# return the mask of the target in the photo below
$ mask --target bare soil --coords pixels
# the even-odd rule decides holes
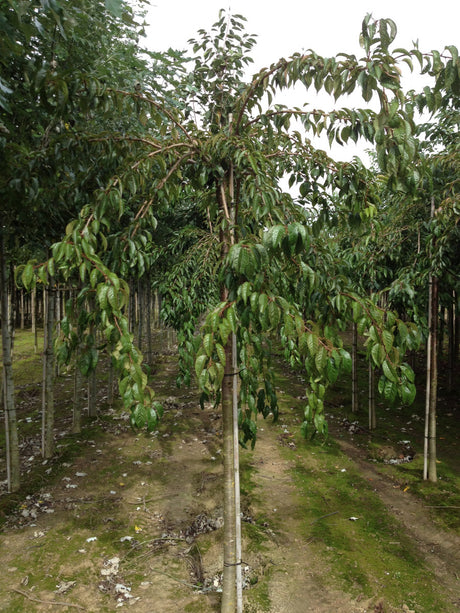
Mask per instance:
[[[82,452],[64,464],[50,462],[49,472],[37,486],[36,492],[20,502],[5,524],[0,540],[3,571],[0,575],[0,610],[9,613],[20,611],[69,611],[110,612],[126,606],[138,613],[218,612],[222,553],[221,418],[212,405],[200,410],[193,392],[174,396],[167,396],[165,417],[158,431],[151,435],[132,432],[123,413],[113,412],[110,420],[101,420],[98,438],[76,437]],[[242,451],[242,465],[248,481],[243,484],[243,546],[246,613],[364,613],[369,612],[402,613],[411,611],[404,602],[397,609],[385,602],[377,592],[371,599],[359,593],[351,595],[336,581],[329,562],[306,537],[301,497],[292,476],[293,461],[284,454],[286,444],[295,450],[293,439],[284,436],[283,420],[291,425],[297,420],[283,414],[279,423],[262,422],[254,451]],[[341,447],[376,491],[396,521],[402,522],[445,592],[450,612],[460,607],[458,580],[460,541],[457,535],[435,526],[421,501],[396,485],[373,466],[351,440],[341,440]],[[162,372],[165,394],[175,366],[166,360]],[[299,455],[294,462],[317,462]]]

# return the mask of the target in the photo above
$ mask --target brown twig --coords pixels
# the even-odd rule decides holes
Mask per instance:
[[[316,518],[315,520],[311,522],[311,524],[316,523],[316,522],[328,517],[339,513],[338,511],[334,511],[336,512],[329,513],[320,517]]]
[[[12,591],[16,592],[22,595],[28,599],[35,602],[42,604],[53,605],[73,607],[85,611],[88,609],[80,605],[72,603],[67,602],[53,601],[47,601],[39,599],[18,588],[12,588]]]

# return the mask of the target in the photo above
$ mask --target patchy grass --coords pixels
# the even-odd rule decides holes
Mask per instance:
[[[15,509],[17,517],[27,497],[52,491],[55,514],[39,515],[36,525],[3,530],[2,541],[13,539],[19,545],[4,547],[4,562],[9,570],[0,589],[16,586],[49,601],[60,580],[76,580],[77,588],[57,599],[89,603],[100,612],[115,610],[114,594],[98,590],[104,561],[115,556],[121,557],[119,580],[131,585],[135,594],[144,597],[146,607],[163,593],[164,603],[178,600],[178,610],[206,613],[218,611],[219,596],[194,593],[192,567],[212,578],[220,571],[222,533],[218,530],[197,535],[190,544],[183,535],[201,511],[212,517],[221,516],[220,419],[211,409],[201,412],[193,392],[175,388],[175,356],[158,356],[155,367],[155,390],[167,409],[156,434],[132,433],[121,418],[122,409],[104,415],[107,408],[102,399],[100,417],[94,421],[85,420],[82,434],[59,436],[57,456],[44,465],[38,460],[24,476],[20,493],[0,497],[0,511],[5,519]],[[388,511],[371,484],[333,439],[306,442],[298,435],[305,389],[301,380],[280,366],[277,386],[280,398],[279,424],[259,422],[259,426],[270,431],[273,458],[286,460],[278,467],[280,480],[292,480],[295,500],[287,517],[268,507],[256,476],[263,475],[266,465],[255,462],[256,452],[241,452],[241,486],[245,551],[254,566],[249,588],[245,593],[245,613],[272,611],[273,586],[285,579],[285,561],[270,562],[273,556],[283,548],[286,531],[296,525],[296,537],[318,566],[317,583],[323,591],[338,589],[357,598],[382,598],[392,612],[402,610],[403,603],[418,613],[453,613],[430,567],[395,516]],[[415,494],[424,506],[431,507],[434,522],[448,530],[458,529],[458,513],[449,507],[459,506],[456,447],[454,441],[455,403],[442,395],[445,409],[439,420],[440,446],[439,482],[435,484],[421,482],[422,400],[412,407],[388,407],[380,402],[378,429],[374,434],[367,431],[365,411],[353,416],[349,409],[349,382],[343,378],[330,392],[328,409],[332,431],[337,438],[349,441],[366,453],[381,476]],[[39,397],[26,382],[27,369],[41,380],[41,368],[30,366],[40,358],[27,358],[26,333],[17,350],[15,368],[24,388],[18,389],[21,438],[31,438],[40,428]],[[383,448],[392,447],[409,438],[416,452],[414,462],[397,465],[385,464],[380,455]],[[71,377],[61,376],[57,386],[57,428],[68,428]],[[9,592],[6,611],[41,610],[18,593]],[[344,420],[359,422],[360,431],[352,434],[342,425]],[[67,477],[79,487],[66,490]],[[80,481],[74,475],[81,470],[89,475]],[[86,542],[95,535],[98,541]],[[365,375],[360,383],[365,389]]]

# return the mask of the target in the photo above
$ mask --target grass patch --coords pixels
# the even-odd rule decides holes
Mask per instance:
[[[449,609],[433,574],[428,571],[424,561],[412,542],[406,535],[403,527],[387,510],[377,495],[352,465],[346,457],[335,454],[322,454],[319,464],[314,468],[305,469],[303,460],[312,452],[316,454],[323,449],[316,443],[292,452],[286,450],[286,454],[299,458],[292,472],[299,494],[304,501],[302,505],[304,537],[318,554],[326,557],[332,569],[332,578],[338,581],[346,591],[355,596],[363,594],[370,598],[378,594],[393,606],[400,607],[404,604],[421,612],[432,613],[446,613]],[[417,586],[412,593],[408,586]],[[334,447],[334,443],[329,443],[328,448]]]

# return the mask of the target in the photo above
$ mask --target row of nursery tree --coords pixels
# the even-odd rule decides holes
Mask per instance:
[[[238,460],[239,442],[255,444],[257,414],[277,416],[277,397],[273,382],[272,345],[281,346],[286,362],[305,376],[307,398],[302,429],[306,435],[327,433],[324,406],[328,388],[342,373],[354,370],[352,357],[343,345],[343,331],[353,330],[365,340],[371,381],[376,374],[378,392],[388,401],[412,402],[416,393],[410,353],[427,346],[426,478],[436,481],[436,399],[439,326],[448,341],[448,363],[452,374],[459,347],[459,139],[460,64],[456,47],[427,52],[395,47],[396,27],[392,20],[365,17],[360,32],[361,58],[345,52],[327,59],[310,50],[280,59],[248,77],[255,37],[246,33],[242,16],[221,13],[211,32],[200,31],[186,52],[155,53],[141,48],[142,16],[121,0],[34,0],[27,3],[5,0],[0,3],[0,199],[1,306],[4,404],[9,490],[19,489],[20,477],[12,359],[11,284],[47,295],[45,349],[48,397],[43,410],[43,454],[52,454],[54,358],[90,376],[105,350],[117,375],[119,392],[134,428],[155,428],[163,410],[154,395],[155,378],[149,380],[133,316],[133,295],[162,295],[162,319],[177,331],[181,385],[197,378],[202,402],[211,401],[222,406],[224,475],[224,564],[223,613],[241,611]],[[311,143],[322,133],[333,143],[364,142],[373,153],[371,169],[356,156],[351,162],[338,161]],[[278,91],[304,86],[306,103],[324,90],[337,104],[333,112],[288,107],[275,103]],[[404,91],[401,80],[403,69],[425,74],[426,85],[422,92]],[[361,108],[344,107],[340,101],[354,91],[362,96]],[[68,299],[56,318],[56,294],[64,286]]]

